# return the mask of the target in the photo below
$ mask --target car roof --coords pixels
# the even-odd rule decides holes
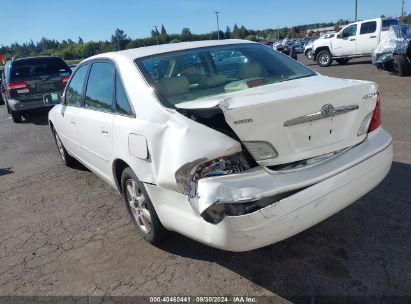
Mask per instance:
[[[144,57],[158,54],[190,49],[205,47],[225,45],[238,44],[243,44],[247,43],[254,44],[256,43],[247,40],[233,39],[227,39],[223,40],[210,40],[202,41],[186,42],[174,43],[158,45],[143,47],[131,49],[115,52],[104,53],[93,56],[85,60],[86,61],[101,58],[112,58],[125,57],[130,60],[133,60]]]

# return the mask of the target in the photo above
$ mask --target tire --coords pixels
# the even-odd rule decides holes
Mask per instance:
[[[65,165],[69,167],[73,167],[76,163],[77,162],[73,157],[69,155],[62,142],[57,132],[53,127],[52,131],[55,139],[56,145],[62,161]]]
[[[350,60],[350,58],[339,58],[341,59],[336,59],[337,63],[341,64],[339,65],[344,65],[348,63]]]
[[[312,49],[308,49],[305,51],[305,55],[307,59],[312,60],[313,58],[313,54]]]
[[[143,239],[154,245],[158,244],[168,236],[168,231],[164,228],[159,219],[153,205],[143,184],[138,179],[134,172],[129,167],[124,169],[121,178],[121,186],[123,199],[132,220],[138,232]]]
[[[20,113],[16,111],[14,111],[11,109],[9,109],[12,119],[14,123],[21,123],[22,121],[22,117]]]
[[[411,73],[411,66],[409,62],[401,55],[396,55],[394,56],[393,65],[393,74],[394,74],[401,77],[410,75]]]
[[[331,53],[327,50],[321,50],[316,57],[317,64],[322,67],[326,67],[330,65],[331,65],[332,61],[333,61]]]

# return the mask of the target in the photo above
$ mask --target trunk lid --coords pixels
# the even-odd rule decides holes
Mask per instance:
[[[377,86],[371,82],[337,79],[319,75],[249,89],[202,100],[189,102],[176,105],[177,107],[185,109],[208,109],[219,106],[223,111],[226,120],[229,125],[243,142],[250,142],[261,141],[270,143],[276,150],[278,154],[276,158],[258,161],[259,165],[270,166],[290,163],[323,155],[353,146],[363,141],[366,135],[357,136],[358,131],[365,117],[375,108]]]

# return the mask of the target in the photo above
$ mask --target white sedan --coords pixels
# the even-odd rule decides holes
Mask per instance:
[[[49,112],[49,122],[63,161],[68,165],[78,160],[121,193],[138,231],[147,242],[158,243],[171,230],[211,246],[232,251],[246,251],[274,243],[296,234],[329,217],[357,200],[381,182],[390,169],[392,161],[392,138],[381,126],[380,98],[377,85],[371,82],[339,79],[323,76],[284,55],[258,44],[239,40],[224,40],[181,43],[139,48],[94,56],[80,63],[71,77],[62,96],[51,94],[44,96],[45,104],[58,104]]]

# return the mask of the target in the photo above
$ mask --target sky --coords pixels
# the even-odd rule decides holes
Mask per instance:
[[[65,1],[53,0],[0,0],[0,19],[2,26],[0,30],[0,45],[9,45],[14,42],[38,41],[43,37],[60,40],[71,38],[77,42],[79,35],[85,41],[109,40],[116,28],[122,29],[131,39],[149,37],[154,24],[160,27],[163,23],[168,33],[180,33],[183,27],[188,27],[192,33],[207,33],[216,30],[216,17],[213,11],[220,10],[220,29],[225,30],[226,26],[233,28],[234,24],[243,25],[247,28],[256,29],[273,28],[303,24],[336,21],[340,19],[354,20],[354,6],[355,0],[284,0],[280,1],[276,0],[117,0],[113,1],[101,0],[69,0]],[[399,16],[401,12],[401,0],[358,0],[358,15],[360,19],[366,19],[378,17],[383,14],[387,16]],[[405,11],[411,11],[411,0],[406,0]]]

